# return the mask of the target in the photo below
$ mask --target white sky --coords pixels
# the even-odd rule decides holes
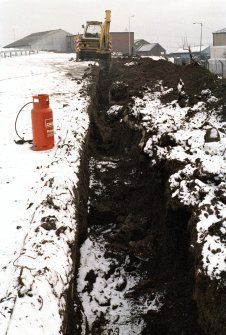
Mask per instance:
[[[32,33],[36,32],[61,28],[73,34],[82,31],[81,26],[86,20],[103,20],[105,15],[105,10],[110,9],[112,13],[111,31],[128,31],[130,22],[130,30],[135,32],[135,38],[143,38],[151,42],[158,42],[168,51],[172,51],[182,46],[184,40],[186,39],[191,46],[199,45],[200,39],[201,25],[193,25],[193,22],[203,22],[203,43],[212,43],[212,32],[226,27],[226,0],[0,0],[0,47],[5,45]],[[135,18],[130,18],[133,14]]]

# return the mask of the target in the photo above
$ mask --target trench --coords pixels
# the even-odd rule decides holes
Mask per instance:
[[[194,282],[193,258],[189,252],[190,236],[187,227],[190,216],[185,210],[173,210],[167,207],[167,173],[163,166],[152,167],[149,159],[142,151],[139,145],[142,136],[139,130],[132,129],[125,123],[118,120],[111,120],[106,113],[109,108],[109,88],[111,84],[111,76],[108,69],[102,68],[100,72],[100,76],[96,95],[91,114],[91,122],[89,146],[89,176],[90,182],[87,219],[87,236],[80,250],[80,265],[76,274],[76,291],[70,323],[70,335],[132,334],[161,335],[205,335],[198,323],[198,317],[196,305],[192,298]]]

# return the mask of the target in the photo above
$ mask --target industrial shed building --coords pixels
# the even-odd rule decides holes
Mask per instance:
[[[137,55],[142,56],[164,56],[166,54],[166,50],[158,43],[146,43],[148,44],[144,44],[135,51]]]
[[[72,34],[60,29],[57,30],[53,30],[35,33],[29,35],[8,45],[5,46],[5,48],[30,49],[35,50],[49,51],[58,52],[71,52],[72,50],[71,39]]]

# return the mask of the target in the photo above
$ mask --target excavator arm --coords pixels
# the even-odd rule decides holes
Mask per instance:
[[[111,12],[110,10],[106,10],[105,13],[106,14],[104,24],[103,22],[100,38],[100,49],[109,49],[110,31],[111,16]]]

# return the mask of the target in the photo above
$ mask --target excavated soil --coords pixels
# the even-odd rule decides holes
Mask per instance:
[[[105,257],[113,259],[124,268],[127,275],[132,274],[141,278],[130,293],[130,297],[136,305],[141,297],[154,295],[158,292],[164,292],[164,300],[163,305],[159,312],[151,309],[138,317],[146,322],[142,334],[153,335],[205,335],[198,322],[197,308],[193,299],[194,273],[193,258],[189,252],[190,238],[187,226],[191,214],[183,210],[172,210],[167,207],[168,198],[166,182],[168,177],[167,171],[161,166],[151,167],[149,157],[145,156],[139,146],[142,135],[139,130],[130,129],[127,125],[119,120],[112,120],[105,114],[109,107],[109,99],[121,101],[126,112],[132,103],[132,97],[137,96],[142,97],[146,88],[154,88],[157,82],[161,80],[164,87],[173,87],[174,91],[164,97],[164,103],[179,99],[180,103],[191,106],[200,100],[200,92],[208,87],[220,100],[219,106],[223,103],[222,94],[225,88],[221,84],[220,80],[204,68],[195,63],[187,66],[177,66],[169,62],[138,59],[113,59],[109,67],[101,66],[97,93],[93,100],[96,107],[91,114],[91,128],[89,149],[92,166],[90,173],[93,185],[90,189],[88,218],[89,236],[97,240],[101,237],[106,243]],[[85,334],[108,334],[105,329],[109,322],[103,314],[95,322],[91,328],[86,328]],[[112,88],[112,84],[117,81],[125,83],[128,89],[117,96]],[[87,284],[86,291],[91,292],[98,273],[91,272],[86,276]],[[184,82],[187,98],[177,96],[177,86],[181,78]],[[81,320],[70,334],[81,334]],[[107,276],[114,276],[117,270],[113,265]],[[109,334],[120,334],[120,316],[118,332],[109,332]],[[131,61],[135,62],[136,66],[124,66]],[[77,298],[76,303],[82,310],[82,305]],[[126,256],[129,261],[125,262]]]
[[[225,96],[226,91],[224,82],[215,75],[211,73],[204,67],[195,62],[185,66],[180,66],[164,60],[155,61],[149,58],[135,58],[131,61],[136,65],[134,66],[124,66],[132,62],[128,59],[116,60],[115,59],[111,66],[110,80],[124,81],[128,85],[129,89],[129,96],[130,100],[134,96],[138,96],[142,97],[146,88],[148,87],[152,89],[156,86],[157,82],[161,81],[164,87],[173,88],[174,90],[162,98],[163,103],[171,102],[173,100],[178,100],[177,86],[181,78],[183,80],[186,96],[179,103],[184,104],[187,99],[186,104],[192,106],[203,98],[200,94],[202,90],[208,89],[212,91],[212,94],[219,98],[219,105],[222,105],[222,99],[226,99]]]

